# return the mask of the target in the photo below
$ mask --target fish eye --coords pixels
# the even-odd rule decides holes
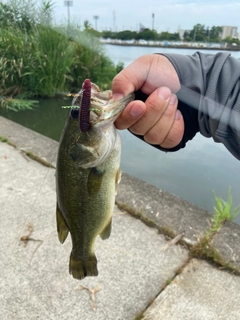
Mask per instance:
[[[79,109],[71,109],[71,114],[72,118],[76,119],[77,117],[78,119],[79,113]]]

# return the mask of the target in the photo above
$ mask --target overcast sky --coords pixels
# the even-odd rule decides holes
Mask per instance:
[[[159,32],[165,31],[176,32],[180,26],[181,29],[191,29],[195,24],[199,23],[209,27],[226,25],[237,26],[240,32],[240,2],[229,0],[198,0],[194,1],[174,0],[122,0],[118,1],[108,0],[73,0],[73,5],[70,9],[70,20],[75,20],[82,24],[87,19],[95,28],[97,21],[97,28],[99,31],[106,30],[113,30],[120,31],[124,29],[139,30],[140,23],[147,28],[152,28],[153,19],[152,15],[154,12],[154,28]],[[63,21],[67,21],[67,7],[64,6],[64,0],[52,0],[55,4],[54,9],[54,19],[58,22]],[[93,16],[98,16],[98,21],[94,20]]]

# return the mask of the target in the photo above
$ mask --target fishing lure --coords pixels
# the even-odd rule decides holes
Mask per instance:
[[[89,120],[90,114],[90,108],[91,88],[91,82],[89,79],[85,79],[83,83],[81,97],[80,103],[79,122],[80,129],[82,132],[86,132],[89,130],[90,126]]]

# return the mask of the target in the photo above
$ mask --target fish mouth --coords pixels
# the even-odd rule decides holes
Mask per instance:
[[[113,95],[111,90],[101,91],[97,85],[91,82],[91,91],[90,102],[89,115],[89,119],[83,119],[88,121],[91,126],[95,126],[103,124],[112,124],[115,120],[127,105],[131,101],[134,99],[134,92],[125,97],[117,101],[113,100]],[[72,108],[79,107],[81,99],[83,93],[82,89],[74,99],[72,103]]]
[[[128,103],[134,99],[134,95],[133,93],[117,101],[113,100],[112,97],[112,91],[103,91],[105,92],[98,93],[91,97],[90,110],[90,117],[89,121],[92,125],[96,125],[97,123],[104,122],[114,122],[115,120],[124,109],[127,105]],[[107,96],[109,97],[105,99],[106,95]]]

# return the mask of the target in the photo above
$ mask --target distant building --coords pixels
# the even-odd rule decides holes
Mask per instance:
[[[139,25],[139,32],[141,32],[147,29],[141,22]]]
[[[238,27],[232,26],[222,26],[222,30],[223,30],[221,37],[221,39],[225,39],[226,37],[237,38],[238,38],[239,34],[238,33]]]

